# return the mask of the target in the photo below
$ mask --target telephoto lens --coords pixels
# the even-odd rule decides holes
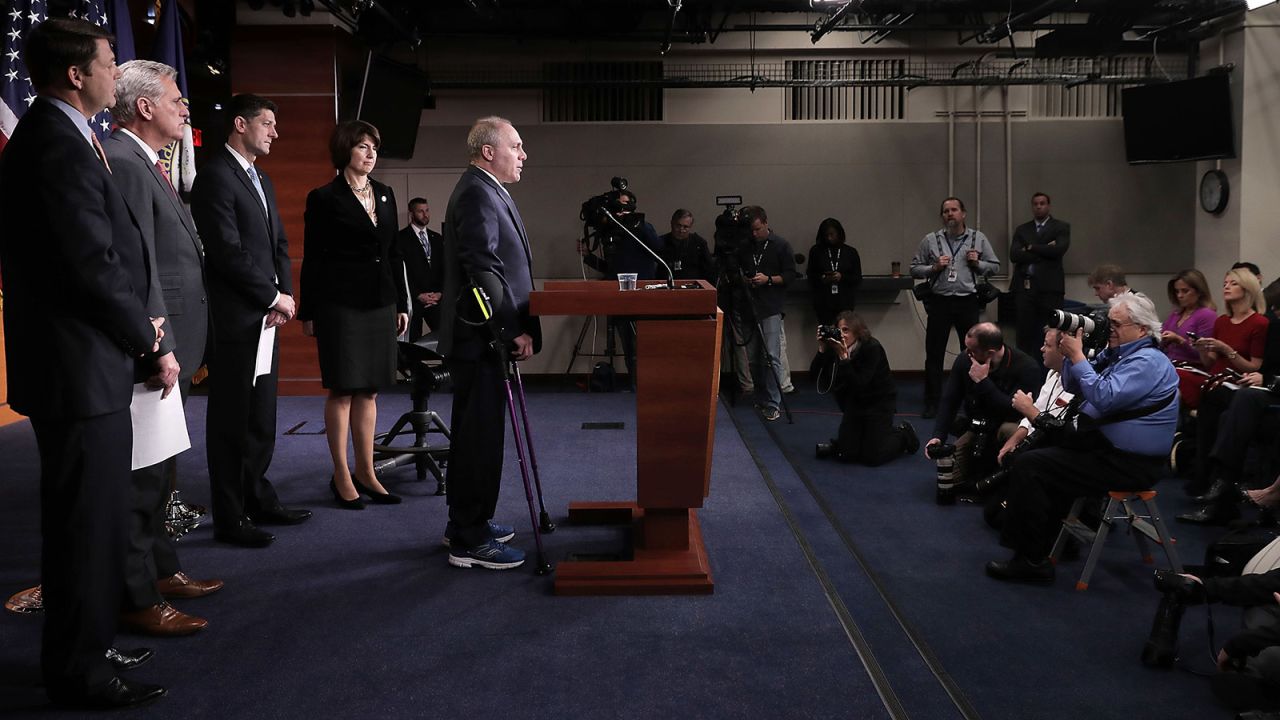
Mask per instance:
[[[1169,592],[1163,595],[1154,618],[1152,630],[1141,654],[1141,661],[1144,666],[1150,667],[1171,668],[1176,660],[1180,624],[1186,606],[1176,593]]]
[[[951,444],[938,444],[926,448],[926,455],[936,463],[936,505],[954,505],[956,501],[956,494],[958,482],[955,476],[954,463],[955,446]]]

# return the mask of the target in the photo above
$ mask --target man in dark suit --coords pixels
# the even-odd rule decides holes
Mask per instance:
[[[430,207],[426,198],[416,197],[409,201],[410,224],[399,232],[397,239],[404,262],[413,311],[409,333],[409,341],[415,341],[423,335],[423,321],[431,333],[440,329],[440,304],[444,273],[443,236],[427,227],[430,220]]]
[[[206,269],[213,327],[207,413],[207,449],[216,540],[245,547],[266,547],[275,538],[255,524],[298,524],[311,516],[310,511],[283,508],[266,474],[274,452],[278,349],[273,346],[271,368],[267,374],[255,377],[257,350],[264,328],[280,327],[295,315],[288,247],[271,180],[254,166],[257,158],[268,154],[277,135],[274,103],[253,94],[235,95],[227,109],[227,142],[203,164],[192,191],[192,211],[206,250]]]
[[[15,410],[30,417],[41,459],[41,515],[44,622],[42,665],[47,694],[56,703],[104,709],[136,705],[165,695],[164,688],[124,680],[116,674],[120,666],[145,660],[151,651],[128,658],[110,657],[122,593],[128,533],[129,478],[133,440],[129,409],[137,359],[158,349],[163,318],[150,319],[144,303],[153,280],[140,232],[114,183],[88,119],[113,103],[117,71],[107,32],[83,20],[47,19],[30,32],[23,52],[38,98],[20,120],[0,159],[0,256],[6,305],[4,312],[9,401]]]
[[[1043,329],[1052,311],[1061,309],[1064,297],[1064,274],[1062,259],[1070,244],[1070,224],[1050,215],[1050,196],[1037,191],[1032,197],[1033,220],[1016,227],[1011,245],[1011,257],[1014,267],[1010,287],[1015,299],[1017,347],[1032,358],[1040,358],[1039,349],[1043,339]]]
[[[450,462],[447,474],[449,518],[444,541],[450,546],[449,563],[457,567],[515,568],[524,562],[524,551],[505,545],[515,531],[493,521],[501,481],[507,395],[503,388],[505,363],[528,359],[541,348],[541,332],[538,318],[529,316],[529,295],[533,287],[529,243],[520,214],[503,185],[518,182],[526,156],[520,136],[508,120],[490,116],[477,121],[468,134],[467,144],[471,165],[459,180],[449,201],[444,224],[445,280],[442,317],[452,319],[440,329],[439,351],[447,357],[454,384]],[[481,287],[491,302],[491,312],[481,314],[472,287]]]
[[[153,278],[146,307],[150,315],[168,318],[149,384],[167,394],[177,385],[184,404],[189,394],[192,375],[202,363],[208,326],[202,247],[193,222],[159,161],[159,151],[181,137],[189,113],[175,81],[176,69],[155,61],[135,60],[122,64],[112,114],[118,127],[103,145],[116,183],[139,227],[150,258]],[[222,588],[222,580],[195,580],[182,572],[174,543],[164,527],[170,472],[176,471],[176,456],[133,472],[133,511],[130,515],[130,541],[123,623],[137,633],[166,636],[190,634],[206,626],[207,621],[178,611],[165,601],[165,597],[200,597]]]

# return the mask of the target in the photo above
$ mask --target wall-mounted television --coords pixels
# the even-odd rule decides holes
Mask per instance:
[[[1128,88],[1122,90],[1122,107],[1127,161],[1132,164],[1177,162],[1236,157],[1235,138],[1229,76],[1224,73],[1215,73],[1194,79]]]

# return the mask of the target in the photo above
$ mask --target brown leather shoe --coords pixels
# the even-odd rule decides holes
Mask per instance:
[[[165,601],[153,606],[139,611],[122,614],[120,620],[122,626],[135,633],[153,636],[182,636],[194,633],[204,628],[209,623],[205,619],[182,613]]]
[[[221,579],[199,580],[193,579],[180,571],[169,577],[159,580],[156,584],[157,590],[163,597],[171,599],[178,598],[192,598],[201,597],[212,593],[222,588],[224,583]]]

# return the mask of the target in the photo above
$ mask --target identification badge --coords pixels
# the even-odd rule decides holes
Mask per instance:
[[[1030,290],[1031,284],[1029,279],[1024,279],[1023,286],[1024,290]]]
[[[673,271],[677,271],[682,270],[682,262],[677,259],[672,266]]]
[[[839,293],[839,289],[838,285],[833,284],[831,287],[831,294],[834,295],[838,295]]]
[[[947,278],[948,282],[956,282],[958,277],[956,271],[953,267],[949,272]]]

